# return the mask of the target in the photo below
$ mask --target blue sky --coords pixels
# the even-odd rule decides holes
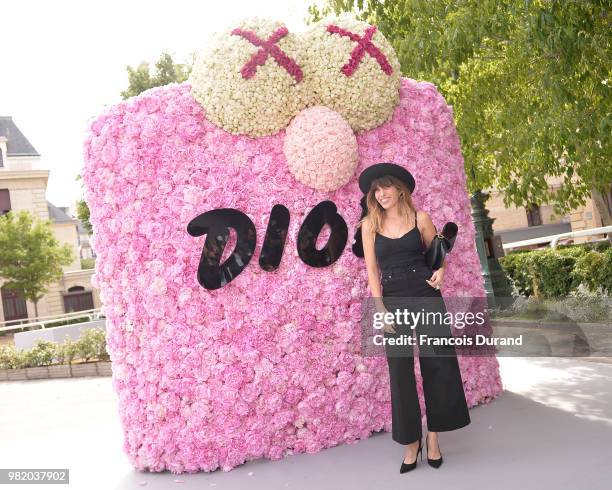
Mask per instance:
[[[142,0],[68,1],[19,0],[1,3],[2,25],[0,31],[0,116],[11,116],[41,155],[41,165],[50,170],[47,199],[57,206],[69,206],[74,210],[74,202],[81,197],[81,184],[76,179],[82,165],[82,147],[87,121],[98,114],[103,108],[121,100],[120,92],[127,87],[126,65],[136,66],[142,61],[150,61],[151,67],[162,52],[169,52],[177,62],[185,61],[190,53],[205,45],[207,39],[213,32],[225,29],[243,17],[258,16],[284,21],[290,29],[301,30],[310,0],[272,0],[174,1]]]

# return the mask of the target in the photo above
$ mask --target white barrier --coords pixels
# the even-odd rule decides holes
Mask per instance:
[[[583,230],[569,232],[553,235],[514,242],[507,243],[502,245],[505,251],[515,248],[532,245],[537,245],[551,242],[550,243],[550,248],[556,248],[557,244],[560,239],[598,235],[602,234],[606,235],[612,233],[612,226],[607,226]]]
[[[42,339],[55,342],[61,345],[65,340],[67,334],[72,340],[76,341],[84,330],[95,328],[101,328],[106,331],[106,320],[102,319],[94,321],[81,323],[77,323],[64,326],[28,331],[14,334],[14,344],[17,349],[27,350],[33,347],[37,339]]]

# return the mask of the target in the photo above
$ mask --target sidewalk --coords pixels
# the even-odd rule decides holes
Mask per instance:
[[[432,489],[493,487],[497,490],[540,490],[588,487],[592,490],[608,488],[612,475],[608,460],[612,430],[612,364],[564,358],[502,358],[500,362],[506,391],[490,404],[471,408],[472,424],[460,430],[440,434],[440,444],[445,462],[438,471],[420,460],[415,471],[399,475],[403,447],[392,441],[389,433],[378,433],[356,444],[339,446],[314,454],[295,455],[279,461],[258,460],[249,462],[231,471],[180,475],[141,473],[133,469],[122,452],[122,436],[110,377],[0,383],[0,459],[2,468],[70,468],[70,488],[81,489],[267,489],[403,489],[417,485]],[[39,485],[19,485],[6,488],[39,489]]]

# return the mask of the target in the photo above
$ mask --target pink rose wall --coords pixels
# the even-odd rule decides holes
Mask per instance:
[[[456,221],[460,229],[442,290],[444,296],[485,296],[477,254],[463,162],[452,110],[433,84],[401,78],[400,101],[390,122],[358,135],[358,164],[352,179],[334,191],[315,190],[298,182],[289,170],[283,151],[285,131],[259,138],[232,135],[209,122],[202,108],[192,97],[189,83],[160,86],[109,108],[91,123],[84,146],[85,165],[82,173],[94,231],[93,246],[97,254],[94,284],[100,290],[107,320],[108,346],[113,365],[113,384],[119,399],[119,413],[125,437],[123,449],[137,470],[178,472],[229,470],[246,461],[263,457],[275,460],[288,454],[317,452],[325,448],[366,438],[374,431],[391,430],[390,393],[386,358],[360,356],[361,300],[369,295],[364,260],[351,253],[351,241],[360,215],[358,174],[369,165],[389,160],[407,167],[416,178],[415,205],[429,213],[439,230],[446,221]],[[221,207],[235,208],[249,216],[257,230],[257,245],[250,263],[234,280],[219,289],[209,290],[198,284],[197,271],[205,236],[191,237],[186,224],[201,213]],[[340,258],[332,266],[317,268],[304,264],[297,254],[296,237],[307,213],[322,200],[333,200],[349,228],[349,240]],[[469,407],[489,402],[503,391],[496,357],[458,357]],[[272,206],[282,204],[290,210],[290,226],[279,269],[266,273],[257,263]],[[425,413],[418,361],[415,365],[423,415]],[[232,234],[222,261],[234,247],[236,237]],[[327,239],[323,233],[318,242],[321,247]]]

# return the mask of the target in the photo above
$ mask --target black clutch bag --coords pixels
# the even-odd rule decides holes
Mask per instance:
[[[427,265],[433,270],[439,269],[442,265],[446,254],[452,250],[458,231],[458,227],[456,223],[452,222],[447,222],[444,226],[442,232],[436,234],[432,240],[428,249],[424,254]]]

